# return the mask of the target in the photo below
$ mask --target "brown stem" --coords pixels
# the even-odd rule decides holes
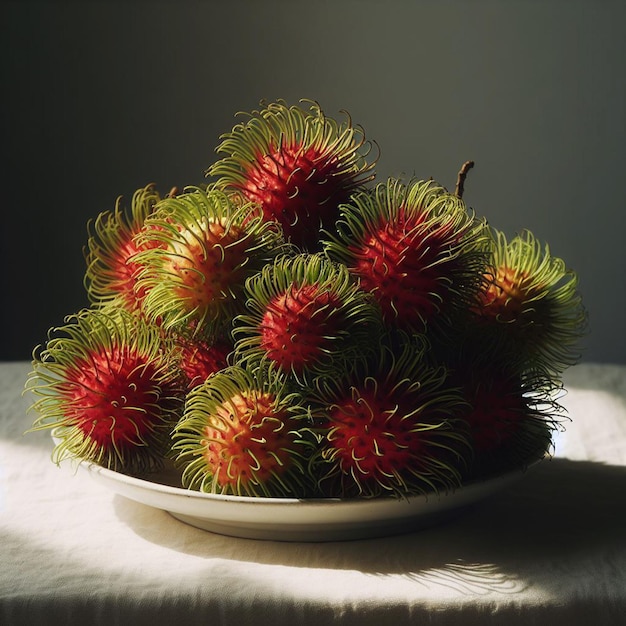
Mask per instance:
[[[469,171],[474,165],[474,161],[469,160],[464,163],[461,168],[458,174],[456,186],[455,191],[455,195],[460,199],[462,198],[464,191],[464,186],[465,180]]]

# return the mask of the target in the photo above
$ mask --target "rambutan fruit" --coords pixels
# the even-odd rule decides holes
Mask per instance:
[[[533,380],[529,376],[521,377],[517,371],[508,369],[505,362],[488,366],[467,366],[453,372],[451,379],[459,384],[470,407],[464,418],[468,422],[470,442],[474,451],[471,469],[471,476],[475,477],[519,468],[539,459],[550,450],[553,433],[558,426],[561,409],[557,403],[556,396],[560,388],[554,383],[549,384],[544,380]]]
[[[178,196],[162,200],[147,221],[139,241],[149,247],[132,258],[142,266],[137,284],[146,290],[144,309],[150,319],[160,319],[165,332],[171,330],[183,334],[191,331],[198,337],[211,340],[217,331],[243,308],[242,294],[245,280],[286,249],[279,227],[263,220],[257,208],[251,204],[238,205],[225,193],[213,188],[206,189],[189,188]]]
[[[334,367],[341,369],[360,347],[375,342],[381,326],[379,309],[371,298],[361,291],[346,267],[330,261],[320,254],[303,254],[293,257],[282,257],[264,267],[260,273],[248,279],[246,284],[247,312],[237,318],[233,333],[237,339],[235,351],[239,362],[273,364],[283,371],[299,378],[306,374],[326,372]]]
[[[232,352],[232,345],[227,341],[219,338],[211,342],[183,335],[176,338],[174,348],[180,370],[187,382],[186,386],[189,390],[204,382],[208,376],[228,367],[228,355]]]
[[[486,226],[469,212],[461,199],[430,181],[415,181],[405,184],[397,179],[390,179],[385,183],[381,183],[373,190],[355,194],[349,203],[342,206],[336,234],[325,233],[325,250],[330,257],[345,264],[359,280],[363,289],[371,293],[380,304],[386,323],[411,332],[424,332],[426,327],[438,324],[456,309],[463,308],[477,290],[480,277],[485,266]]]
[[[273,497],[302,497],[308,489],[306,461],[313,440],[306,434],[310,426],[308,409],[298,394],[288,391],[282,378],[273,369],[250,371],[234,365],[215,374],[188,394],[183,416],[175,428],[173,449],[184,468],[182,476],[183,484],[189,488],[211,493]]]
[[[429,368],[422,359],[422,348],[407,339],[400,350],[392,351],[385,343],[377,354],[355,361],[354,366],[342,376],[319,378],[312,394],[312,413],[320,439],[319,448],[311,463],[313,473],[319,477],[319,486],[323,494],[342,497],[372,497],[387,494],[401,497],[450,489],[460,484],[461,474],[470,453],[464,423],[460,418],[467,409],[467,404],[458,390],[448,385],[445,368]]]
[[[148,325],[140,316],[105,307],[101,309],[87,309],[68,319],[65,325],[52,331],[46,346],[35,359],[27,387],[38,396],[32,407],[39,413],[32,430],[53,429],[59,441],[53,452],[53,460],[58,463],[67,458],[88,460],[111,469],[128,473],[145,472],[159,467],[170,448],[169,433],[182,412],[182,395],[178,372],[166,355],[159,330]]]
[[[352,125],[350,118],[341,123],[325,115],[317,103],[311,103],[308,109],[297,106],[288,106],[281,99],[249,114],[246,123],[237,124],[230,133],[222,135],[217,152],[227,155],[208,168],[207,175],[219,177],[216,184],[222,188],[235,188],[247,199],[260,205],[266,219],[278,222],[291,243],[310,252],[319,249],[319,236],[321,228],[331,228],[338,216],[338,206],[347,200],[355,189],[373,179],[372,170],[375,164],[366,162],[372,146],[365,139],[361,129]]]
[[[557,377],[578,359],[578,344],[585,331],[587,318],[578,289],[577,275],[567,268],[560,258],[552,256],[547,245],[543,248],[531,232],[526,231],[509,241],[503,233],[493,230],[493,257],[489,269],[485,272],[483,284],[470,308],[474,317],[476,337],[481,337],[485,353],[492,346],[492,353],[507,353],[521,362],[526,370],[537,370],[547,378]]]
[[[123,307],[130,311],[138,311],[145,292],[137,287],[137,279],[140,267],[132,259],[143,247],[159,244],[151,240],[139,245],[135,237],[142,229],[145,221],[161,198],[152,184],[136,191],[132,199],[130,216],[122,209],[122,197],[118,198],[114,211],[101,212],[93,223],[88,224],[89,237],[85,252],[87,267],[85,277],[85,284],[90,301],[94,306],[107,303],[114,299]]]

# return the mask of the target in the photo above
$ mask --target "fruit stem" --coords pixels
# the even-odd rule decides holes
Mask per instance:
[[[470,169],[474,167],[474,161],[468,160],[462,166],[459,172],[457,177],[457,181],[455,191],[455,195],[460,199],[462,198],[464,191],[464,186],[465,180]]]

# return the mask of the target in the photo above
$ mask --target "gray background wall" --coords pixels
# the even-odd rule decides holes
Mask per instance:
[[[82,286],[86,221],[151,181],[162,190],[202,181],[202,172],[212,161],[219,134],[233,127],[235,111],[255,109],[261,99],[317,99],[330,116],[345,108],[380,146],[379,179],[392,175],[431,177],[452,188],[459,165],[470,157],[477,162],[466,184],[466,201],[508,235],[527,227],[578,272],[591,323],[583,360],[626,363],[626,335],[624,328],[626,254],[624,240],[626,3],[607,0],[323,1],[238,0],[209,2],[6,2],[1,5],[0,36],[3,93],[0,97],[3,163],[1,167],[1,359],[29,359],[32,346],[45,340],[47,329],[86,304]]]

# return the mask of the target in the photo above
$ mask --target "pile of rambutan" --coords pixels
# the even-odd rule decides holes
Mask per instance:
[[[302,101],[293,107],[279,101],[261,105],[220,139],[217,159],[206,172],[211,182],[161,195],[152,184],[135,192],[129,211],[118,201],[114,210],[101,213],[88,227],[85,283],[91,306],[67,318],[34,353],[33,369],[26,386],[34,393],[35,429],[55,429],[54,462],[69,458],[89,461],[119,472],[148,477],[165,464],[179,467],[181,486],[210,493],[266,497],[320,498],[399,497],[450,490],[471,481],[525,466],[550,451],[554,432],[564,419],[559,400],[563,370],[574,363],[587,320],[574,274],[528,231],[508,239],[467,207],[461,193],[471,161],[462,166],[453,193],[431,180],[375,180],[376,150],[347,115],[341,123],[326,116],[316,102]]]

